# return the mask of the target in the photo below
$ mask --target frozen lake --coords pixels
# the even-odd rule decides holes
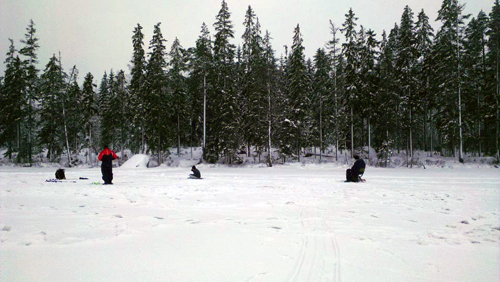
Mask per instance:
[[[102,182],[99,168],[66,168],[67,183],[46,183],[46,179],[54,178],[55,168],[24,168],[0,167],[0,281],[9,281],[500,281],[500,172],[494,168],[443,168],[385,169],[368,167],[365,175],[366,183],[343,183],[346,167],[330,165],[298,165],[234,168],[219,166],[199,165],[203,180],[187,180],[190,167],[115,168],[113,186],[93,185],[94,180]],[[89,180],[77,180],[85,176]]]

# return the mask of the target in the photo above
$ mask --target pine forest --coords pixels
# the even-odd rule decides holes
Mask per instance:
[[[34,21],[29,22],[24,36],[19,42],[9,38],[10,48],[4,58],[5,72],[0,79],[0,146],[11,163],[31,165],[44,159],[50,162],[65,162],[67,166],[78,165],[75,156],[89,150],[95,154],[105,143],[118,152],[129,150],[133,153],[151,154],[160,164],[171,154],[180,154],[182,147],[203,148],[203,161],[210,163],[239,164],[242,155],[251,156],[263,163],[298,161],[308,155],[328,155],[335,160],[339,152],[360,153],[381,165],[393,154],[404,152],[411,159],[416,151],[453,157],[462,162],[466,155],[494,157],[499,163],[500,83],[500,0],[494,1],[491,11],[473,15],[463,14],[464,6],[457,0],[443,0],[437,19],[431,19],[423,11],[414,11],[407,5],[399,20],[390,31],[377,31],[358,25],[355,10],[348,10],[342,23],[330,22],[330,37],[324,40],[328,44],[317,49],[312,58],[306,58],[300,24],[289,28],[293,33],[292,44],[278,57],[272,44],[272,34],[260,25],[257,13],[249,5],[243,23],[232,22],[228,4],[223,0],[210,33],[207,23],[201,23],[199,36],[194,46],[184,47],[180,41],[166,42],[161,23],[154,25],[152,38],[145,39],[141,24],[130,28],[132,51],[129,70],[109,70],[100,78],[91,73],[79,74],[77,67],[62,69],[62,55],[56,54],[49,58],[38,58],[39,41]],[[235,45],[234,27],[242,23],[244,29],[240,45]],[[435,31],[430,23],[435,20],[441,25]],[[47,62],[42,69],[37,69],[41,59]]]

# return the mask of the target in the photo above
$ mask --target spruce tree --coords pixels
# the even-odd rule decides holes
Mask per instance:
[[[488,62],[488,79],[493,82],[488,88],[487,95],[485,98],[485,103],[491,106],[486,109],[485,117],[488,117],[487,123],[487,132],[490,137],[488,141],[488,151],[496,156],[497,161],[500,161],[500,5],[499,0],[495,0],[492,10],[489,15],[488,45],[489,51],[487,60]]]
[[[459,4],[457,0],[444,0],[438,14],[437,20],[442,21],[442,26],[436,35],[435,54],[434,60],[440,63],[436,65],[437,80],[436,84],[440,93],[439,101],[440,111],[439,118],[437,124],[444,138],[444,145],[450,151],[458,150],[459,161],[463,161],[462,157],[462,110],[463,106],[461,101],[462,81],[461,62],[463,54],[463,35],[464,21],[469,15],[462,15],[464,6]]]
[[[276,64],[276,59],[274,55],[274,51],[271,44],[271,36],[270,32],[266,30],[265,36],[263,40],[263,54],[265,62],[266,74],[267,102],[267,111],[266,115],[267,123],[267,149],[268,153],[267,158],[267,162],[268,166],[273,166],[272,151],[272,146],[273,142],[272,140],[274,129],[276,126],[274,118],[276,114],[276,94],[278,91],[278,86],[276,82],[278,76],[278,72]]]
[[[50,161],[55,161],[57,156],[61,154],[64,148],[64,122],[62,114],[63,109],[62,107],[64,87],[64,82],[61,74],[62,72],[59,61],[54,54],[47,64],[43,73],[40,78],[40,88],[41,92],[39,98],[41,107],[40,110],[40,122],[39,143],[48,151],[47,156]]]
[[[252,109],[254,100],[255,96],[256,98],[255,87],[257,82],[254,79],[255,70],[253,69],[255,61],[255,54],[253,54],[254,37],[258,34],[255,33],[255,24],[256,16],[251,6],[248,6],[243,24],[245,29],[242,36],[243,44],[241,55],[241,59],[238,59],[238,64],[237,77],[240,77],[239,82],[239,91],[240,96],[238,100],[240,105],[242,124],[240,130],[246,146],[246,151],[247,155],[250,155],[251,146],[255,132],[254,132],[256,121],[255,116],[256,112]]]
[[[25,39],[20,41],[26,46],[20,49],[19,53],[25,57],[23,65],[26,75],[25,77],[26,83],[25,99],[26,103],[24,107],[25,114],[24,127],[26,131],[23,135],[24,135],[21,149],[19,153],[18,158],[22,160],[28,161],[31,166],[33,158],[36,135],[36,103],[38,99],[37,91],[38,83],[38,69],[35,67],[38,62],[37,50],[39,49],[38,39],[36,36],[36,31],[34,23],[32,19],[26,29]]]
[[[100,120],[100,134],[102,143],[108,146],[112,146],[113,140],[114,122],[112,118],[112,108],[111,101],[114,95],[112,86],[114,78],[114,76],[112,69],[108,78],[107,72],[105,72],[101,80],[98,93],[98,105]]]
[[[422,149],[425,151],[432,151],[432,147],[430,146],[434,130],[431,126],[432,122],[431,123],[434,96],[431,92],[431,86],[432,66],[431,53],[433,46],[433,29],[430,24],[428,16],[425,13],[423,9],[418,15],[418,19],[415,25],[416,39],[417,60],[416,67],[417,72],[416,77],[418,81],[416,88],[419,102],[420,100],[422,111],[422,121],[421,121],[423,128],[422,133]]]
[[[241,93],[240,104],[242,124],[241,129],[247,149],[247,155],[250,155],[252,146],[255,146],[258,155],[261,155],[266,145],[265,136],[267,136],[268,124],[266,116],[268,105],[267,98],[268,94],[266,85],[267,81],[267,73],[266,62],[264,56],[264,43],[261,34],[261,29],[259,21],[251,7],[249,6],[244,20],[245,31],[243,35],[242,70],[241,79]]]
[[[399,79],[401,103],[401,109],[403,130],[408,133],[405,139],[407,146],[404,146],[409,149],[408,155],[411,161],[413,157],[414,142],[413,139],[415,108],[416,103],[415,98],[416,94],[415,85],[416,83],[414,79],[415,75],[415,68],[418,54],[416,46],[415,25],[413,19],[413,13],[410,7],[406,6],[402,15],[398,39],[399,43],[398,58],[396,62],[396,70],[399,74]]]
[[[162,163],[162,152],[167,150],[169,146],[169,142],[171,131],[168,130],[169,126],[170,114],[168,103],[167,90],[167,78],[165,70],[167,65],[166,60],[166,49],[165,44],[166,40],[163,37],[160,26],[161,22],[154,26],[153,38],[150,42],[150,46],[149,59],[146,68],[146,94],[144,97],[145,121],[145,131],[148,147],[152,150],[157,152],[158,156],[158,162]]]
[[[331,65],[325,50],[321,49],[318,49],[314,57],[315,68],[313,88],[314,96],[315,99],[312,103],[312,107],[315,111],[315,120],[317,121],[315,125],[318,129],[320,154],[320,162],[323,153],[326,146],[325,141],[326,133],[332,131],[326,118],[331,113],[327,102],[325,103],[332,89],[331,80],[329,75],[331,72]]]
[[[4,155],[10,159],[11,159],[14,153],[20,151],[21,135],[21,127],[24,117],[25,112],[23,111],[26,101],[25,93],[26,89],[25,85],[26,81],[25,77],[26,75],[23,68],[21,59],[16,55],[16,51],[13,40],[9,38],[10,44],[9,51],[7,52],[5,62],[6,68],[0,95],[0,103],[3,109],[0,114],[0,145],[4,145],[8,148]]]
[[[92,167],[94,160],[92,156],[93,155],[92,151],[97,152],[93,146],[93,137],[92,133],[93,127],[93,122],[95,117],[98,113],[97,102],[96,94],[94,89],[96,86],[93,80],[94,79],[93,75],[89,72],[84,79],[81,95],[82,96],[81,100],[82,116],[82,122],[85,129],[85,139],[88,150],[87,152],[88,162]]]
[[[303,147],[306,136],[304,134],[308,129],[305,122],[306,116],[309,110],[309,92],[310,80],[308,76],[304,52],[303,41],[299,25],[297,25],[294,32],[292,51],[290,58],[288,77],[289,82],[288,105],[289,109],[288,116],[289,130],[291,130],[291,135],[295,138],[288,143],[293,149],[293,153],[298,159],[300,162],[300,154]]]
[[[68,81],[67,97],[66,110],[66,115],[68,131],[68,137],[70,145],[71,151],[78,153],[81,147],[81,144],[84,143],[84,138],[85,131],[83,119],[84,114],[82,108],[82,92],[78,83],[78,71],[75,66],[71,69],[73,74]]]
[[[237,133],[240,115],[236,98],[235,88],[232,82],[234,78],[234,66],[235,46],[229,42],[234,36],[233,26],[231,21],[227,3],[223,0],[214,25],[216,31],[214,45],[214,70],[215,80],[213,98],[209,100],[209,104],[211,115],[211,121],[208,132],[207,141],[207,151],[204,152],[206,161],[213,162],[219,159],[219,154],[223,154],[227,163],[233,163],[239,161],[236,154],[240,143],[240,139]]]
[[[482,138],[484,127],[484,114],[485,110],[484,99],[486,94],[487,82],[486,71],[487,67],[486,63],[487,37],[486,33],[488,28],[487,23],[488,19],[486,14],[481,11],[476,18],[472,18],[468,24],[465,33],[463,64],[464,80],[464,102],[467,106],[467,110],[464,114],[464,118],[465,130],[464,134],[465,142],[465,148],[474,149],[475,153],[482,154],[483,148],[483,142]]]
[[[203,151],[205,152],[206,136],[206,127],[209,120],[207,120],[207,97],[210,90],[210,81],[213,76],[211,74],[213,56],[212,49],[212,43],[210,39],[210,34],[207,25],[203,22],[201,29],[201,33],[196,42],[196,47],[189,49],[189,61],[188,63],[191,75],[188,78],[188,87],[190,115],[191,130],[190,131],[190,140],[191,146],[201,143]]]
[[[372,126],[371,119],[376,114],[375,110],[375,97],[377,96],[379,89],[379,82],[376,73],[376,68],[379,55],[379,43],[376,39],[376,33],[370,29],[366,33],[366,40],[363,40],[364,43],[359,47],[361,55],[360,61],[361,77],[360,90],[362,110],[360,111],[364,120],[366,120],[367,130],[367,138],[363,138],[364,142],[367,142],[369,149],[372,147]],[[367,156],[370,157],[370,149]]]
[[[187,116],[187,98],[186,79],[183,74],[187,68],[184,48],[181,46],[180,41],[176,38],[173,43],[169,54],[170,60],[168,63],[169,70],[168,71],[169,91],[171,96],[171,101],[173,113],[171,122],[174,129],[177,148],[177,155],[180,155],[181,143],[186,141],[188,127],[188,123],[186,122]]]
[[[346,15],[346,19],[341,30],[345,36],[345,43],[342,44],[342,52],[346,62],[344,71],[345,91],[346,99],[348,102],[350,119],[351,151],[351,155],[353,155],[355,146],[354,139],[354,108],[356,105],[359,98],[359,79],[358,66],[359,68],[357,41],[356,23],[357,19],[351,8]]]
[[[380,46],[381,52],[378,66],[379,78],[380,82],[379,87],[379,94],[375,102],[377,106],[376,113],[374,142],[382,152],[382,157],[387,165],[389,155],[389,151],[395,147],[400,150],[399,139],[399,132],[398,113],[399,101],[398,82],[395,62],[398,55],[398,36],[399,26],[396,24],[387,37],[385,30],[382,36],[382,41]]]
[[[144,110],[145,82],[145,73],[146,61],[144,47],[144,36],[142,32],[142,27],[139,23],[134,30],[132,38],[133,48],[133,54],[131,64],[131,79],[129,87],[130,95],[130,102],[126,110],[127,120],[131,120],[131,148],[133,152],[138,152],[145,153],[145,116],[146,114]]]
[[[288,54],[288,49],[285,44],[285,56],[280,58],[278,66],[278,75],[277,84],[278,82],[276,97],[276,108],[275,117],[276,121],[275,140],[274,144],[278,148],[279,156],[284,162],[295,154],[294,147],[292,146],[295,134],[290,118],[290,75],[289,77],[290,69],[290,57]]]
[[[125,72],[121,69],[116,76],[116,80],[114,84],[115,90],[115,94],[112,100],[111,104],[113,108],[114,121],[115,131],[114,129],[115,134],[114,139],[116,144],[120,145],[118,147],[122,152],[122,156],[124,156],[123,152],[126,147],[127,143],[127,136],[129,136],[130,128],[130,122],[126,119],[128,119],[127,112],[127,106],[130,100],[129,93],[126,87],[126,83]]]
[[[340,65],[342,62],[342,56],[339,47],[340,46],[339,42],[340,40],[337,35],[339,29],[330,19],[330,31],[332,38],[328,41],[327,46],[329,53],[329,59],[331,66],[332,90],[332,94],[328,96],[326,103],[330,110],[328,114],[328,120],[333,123],[332,133],[332,137],[335,143],[335,158],[338,162],[338,154],[340,143],[340,132],[342,116],[339,114],[342,110],[343,106],[341,100],[342,95],[340,95],[342,87],[339,88],[341,73],[337,72],[337,69],[343,67]]]

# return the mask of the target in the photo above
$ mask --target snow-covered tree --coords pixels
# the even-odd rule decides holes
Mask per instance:
[[[186,64],[185,51],[181,45],[179,40],[176,37],[170,49],[168,67],[169,67],[168,74],[169,93],[171,106],[173,113],[171,121],[171,126],[174,130],[177,147],[177,154],[180,155],[181,141],[186,142],[187,131],[189,127],[187,109],[188,103],[186,80],[184,73],[187,67]]]
[[[402,15],[398,39],[399,43],[398,58],[396,62],[396,70],[399,74],[398,80],[399,79],[401,103],[400,107],[402,116],[402,123],[404,130],[407,134],[405,139],[407,144],[405,147],[409,149],[408,156],[413,159],[414,140],[413,142],[414,121],[416,102],[416,90],[415,71],[418,55],[416,44],[415,26],[413,18],[413,13],[410,7],[406,6]]]
[[[240,122],[240,112],[238,105],[234,82],[234,68],[235,46],[229,42],[234,36],[233,25],[230,17],[230,13],[226,2],[223,0],[214,25],[215,29],[214,54],[214,76],[215,76],[213,96],[209,101],[210,122],[208,128],[206,150],[204,153],[206,161],[213,162],[219,159],[219,154],[223,154],[225,158],[225,162],[230,163],[237,161],[237,157],[236,152],[239,146],[240,141],[240,137],[237,133]]]
[[[434,61],[437,62],[435,68],[437,76],[436,86],[439,92],[438,103],[440,108],[438,117],[437,124],[444,138],[443,143],[452,152],[458,149],[458,157],[461,162],[463,157],[462,122],[462,109],[463,107],[461,99],[462,93],[462,77],[461,62],[463,54],[464,21],[469,15],[463,15],[464,5],[460,5],[458,0],[444,0],[438,14],[437,20],[441,21],[442,25],[436,35],[436,39],[434,51]]]
[[[205,152],[207,118],[207,95],[210,91],[210,81],[213,77],[211,70],[213,66],[212,61],[213,59],[212,44],[208,27],[204,22],[201,28],[201,33],[196,42],[196,47],[188,49],[189,58],[188,59],[188,66],[190,75],[187,82],[188,88],[189,110],[190,116],[189,118],[191,126],[190,135],[190,145],[201,144]]]
[[[144,107],[145,85],[145,73],[146,61],[144,47],[144,36],[142,32],[142,27],[139,23],[134,30],[132,39],[133,47],[133,54],[131,64],[131,80],[129,85],[130,97],[130,102],[127,108],[127,119],[131,121],[131,148],[133,152],[145,152],[145,114]]]
[[[165,38],[164,40],[160,27],[161,23],[157,23],[154,28],[153,37],[150,43],[149,59],[146,68],[146,92],[144,96],[145,131],[148,147],[152,150],[157,152],[159,162],[162,163],[162,152],[168,149],[172,133],[169,129],[169,125],[168,121],[171,114],[167,93],[166,56]]]
[[[50,161],[55,161],[57,156],[58,156],[63,152],[65,142],[64,133],[63,107],[64,91],[65,87],[62,75],[62,72],[59,61],[54,54],[47,64],[43,73],[40,78],[40,93],[39,98],[41,107],[40,110],[40,124],[39,141],[42,146],[48,150],[47,156]]]
[[[345,15],[346,19],[342,26],[341,30],[344,34],[345,38],[345,43],[342,44],[342,53],[346,61],[344,72],[345,92],[350,113],[350,123],[351,127],[350,131],[351,135],[350,145],[351,149],[351,154],[354,154],[355,143],[354,142],[354,109],[359,98],[359,72],[358,74],[359,66],[359,55],[357,45],[357,38],[356,25],[357,18],[351,8],[347,14]]]
[[[9,38],[10,44],[9,51],[7,52],[5,61],[6,69],[4,75],[3,83],[0,89],[0,103],[3,109],[0,113],[0,145],[3,145],[7,147],[7,151],[5,152],[5,156],[11,159],[14,153],[20,151],[21,135],[21,127],[25,113],[23,112],[26,101],[25,91],[26,89],[25,85],[26,81],[25,78],[26,74],[23,69],[22,62],[18,55],[14,45],[14,41]]]
[[[421,114],[421,122],[423,129],[421,139],[421,149],[432,151],[432,139],[435,131],[433,127],[431,127],[432,113],[434,96],[431,92],[431,77],[432,73],[431,62],[431,54],[433,46],[433,40],[434,34],[427,15],[425,13],[423,9],[418,15],[418,19],[415,25],[417,57],[418,57],[416,67],[416,78],[418,82],[416,86],[416,89],[422,113]]]
[[[93,121],[94,117],[98,114],[97,101],[95,90],[96,85],[94,83],[94,77],[90,72],[85,76],[84,80],[81,95],[81,106],[83,114],[82,117],[82,122],[86,131],[85,136],[86,144],[88,147],[88,161],[91,166],[94,161],[91,154],[93,147],[93,138],[92,134],[93,126]]]
[[[35,148],[35,142],[37,134],[36,125],[36,102],[38,99],[38,73],[39,71],[36,66],[38,59],[37,51],[39,48],[38,39],[36,35],[35,23],[31,20],[26,30],[25,39],[20,42],[24,44],[24,47],[19,50],[19,53],[25,57],[23,64],[25,72],[25,84],[26,88],[25,92],[26,98],[25,97],[26,104],[24,105],[25,117],[24,125],[25,131],[21,148],[19,154],[19,158],[26,160],[31,164],[33,160],[33,155]]]
[[[330,76],[331,70],[331,66],[329,58],[324,49],[318,49],[314,57],[315,70],[313,84],[314,99],[311,105],[314,112],[315,125],[314,126],[318,128],[318,135],[319,133],[318,143],[320,150],[320,160],[325,147],[326,133],[333,129],[327,121],[326,117],[332,113],[328,103],[328,97],[331,93],[332,85]]]
[[[489,53],[487,57],[489,67],[488,74],[489,80],[493,82],[488,88],[487,95],[485,98],[486,105],[490,105],[486,111],[485,117],[487,117],[487,132],[490,137],[488,139],[489,147],[489,151],[495,154],[496,158],[500,161],[500,5],[499,0],[495,0],[492,10],[489,15],[489,29],[487,33],[489,37],[488,42]]]

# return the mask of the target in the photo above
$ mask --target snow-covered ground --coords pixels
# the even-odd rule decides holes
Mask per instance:
[[[250,166],[237,168],[215,165],[199,165],[203,180],[187,179],[192,163],[174,167],[145,168],[144,159],[135,159],[139,166],[129,163],[114,170],[114,185],[108,186],[91,184],[101,180],[100,168],[66,168],[67,183],[47,183],[46,179],[54,178],[55,168],[38,168],[0,167],[0,281],[280,281],[500,281],[500,174],[498,168],[397,168],[387,169],[368,167],[365,174],[366,183],[343,183],[347,166],[328,164],[293,164],[271,167]]]

